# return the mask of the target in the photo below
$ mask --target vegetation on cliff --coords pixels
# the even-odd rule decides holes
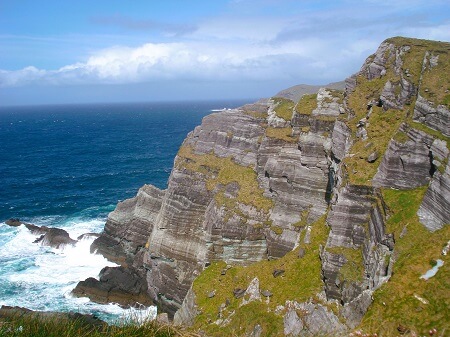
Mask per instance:
[[[202,331],[211,336],[254,336],[256,327],[265,336],[280,336],[296,329],[296,335],[333,334],[337,331],[360,329],[367,332],[391,335],[401,332],[421,333],[434,327],[443,332],[449,328],[448,255],[439,255],[450,239],[449,139],[447,135],[449,78],[441,73],[448,72],[449,44],[410,39],[394,38],[384,42],[373,56],[369,57],[359,73],[348,79],[346,92],[322,89],[316,94],[302,96],[297,104],[287,98],[275,98],[207,117],[201,126],[193,131],[179,151],[164,202],[155,222],[147,249],[150,263],[147,276],[151,275],[155,292],[176,310],[188,292],[188,299],[179,312],[181,320],[186,318],[194,331]],[[420,278],[439,257],[445,261],[437,275],[428,280]],[[421,208],[428,208],[426,216],[417,215]],[[428,217],[434,221],[431,225],[426,223]]]
[[[222,261],[213,262],[194,282],[193,288],[197,298],[198,308],[201,312],[195,322],[194,329],[201,329],[214,336],[243,336],[251,332],[256,324],[260,324],[266,336],[283,336],[283,320],[280,313],[285,311],[284,307],[280,310],[279,305],[285,305],[287,300],[301,302],[310,300],[321,301],[316,295],[322,291],[320,252],[320,247],[325,244],[329,230],[325,223],[325,216],[311,225],[310,244],[303,241],[298,247],[280,259],[258,262],[246,267],[242,266],[231,266]],[[243,304],[243,298],[235,298],[233,291],[237,289],[246,289],[254,278],[258,278],[261,291],[267,290],[271,297],[262,296],[262,300]],[[274,276],[275,270],[284,270],[283,274],[279,276]]]
[[[386,225],[388,231],[393,233],[396,240],[392,278],[374,293],[374,301],[362,321],[361,328],[367,331],[391,335],[395,333],[399,325],[406,327],[411,331],[422,332],[435,328],[441,333],[450,329],[450,313],[448,309],[450,305],[450,262],[447,256],[442,256],[441,251],[450,238],[450,229],[449,225],[433,233],[428,231],[420,222],[416,214],[427,188],[422,187],[414,190],[404,191],[389,189],[383,189],[383,197],[389,208],[391,214]],[[421,278],[433,265],[436,259],[445,259],[444,264],[435,276],[427,280]]]

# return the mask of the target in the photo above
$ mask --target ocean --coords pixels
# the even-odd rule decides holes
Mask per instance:
[[[0,107],[0,305],[19,306],[34,310],[51,311],[70,311],[95,314],[106,321],[112,322],[136,313],[115,304],[103,305],[94,303],[85,298],[73,298],[70,293],[79,281],[91,277],[97,277],[100,270],[106,265],[114,266],[100,255],[90,254],[89,247],[94,239],[88,238],[78,242],[75,247],[56,249],[33,243],[37,236],[30,233],[24,226],[10,227],[3,222],[11,217],[36,225],[63,228],[75,239],[81,234],[91,232],[101,232],[108,214],[114,209],[117,202],[134,196],[142,184],[152,184],[162,189],[166,188],[176,152],[187,134],[201,123],[201,119],[214,109],[238,107],[249,101],[234,101],[68,105],[12,107]],[[140,316],[154,315],[156,307],[138,310]]]

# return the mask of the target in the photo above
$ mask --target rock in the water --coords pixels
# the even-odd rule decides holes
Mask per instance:
[[[60,248],[67,245],[75,245],[77,241],[70,238],[69,234],[65,230],[57,228],[47,228],[46,233],[33,242],[35,243],[39,243],[43,245],[50,246],[56,248]]]
[[[17,227],[25,223],[23,223],[23,222],[16,218],[12,218],[5,221],[5,223],[9,226],[13,227]]]
[[[149,305],[153,303],[147,291],[147,285],[142,277],[137,272],[125,267],[104,267],[100,273],[99,280],[91,277],[83,281],[79,282],[72,292],[75,296],[82,297],[88,297],[93,301],[99,303],[118,303],[123,306],[134,306],[138,304]]]

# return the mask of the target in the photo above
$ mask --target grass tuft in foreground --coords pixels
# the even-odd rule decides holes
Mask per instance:
[[[0,322],[0,337],[27,337],[31,336],[36,337],[183,337],[194,336],[181,330],[169,325],[161,324],[155,321],[147,321],[140,325],[130,320],[126,320],[115,325],[94,326],[86,324],[79,320],[72,320],[53,318],[47,317],[43,319],[36,315],[28,315]]]

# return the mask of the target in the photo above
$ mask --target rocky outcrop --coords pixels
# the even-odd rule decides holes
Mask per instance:
[[[346,329],[345,325],[341,323],[336,315],[323,305],[311,302],[299,303],[295,301],[286,303],[286,313],[284,316],[284,336],[312,336],[325,335],[342,336]]]
[[[419,94],[414,108],[414,119],[420,122],[425,124],[430,127],[441,132],[448,137],[450,137],[450,110],[446,106],[442,105],[435,106],[433,102],[429,101],[422,97]]]
[[[41,235],[32,243],[38,243],[42,245],[52,247],[58,249],[63,248],[68,245],[72,246],[76,244],[77,240],[72,239],[66,231],[62,229],[54,227],[41,226],[37,226],[33,224],[23,222],[18,219],[9,219],[4,222],[8,225],[12,227],[18,227],[24,225],[32,234],[37,235]]]
[[[127,266],[132,265],[135,258],[145,246],[152,230],[158,213],[161,207],[161,200],[164,192],[151,185],[145,185],[138,190],[137,196],[119,203],[114,211],[109,214],[104,230],[101,236],[94,241],[91,247],[91,252],[95,252],[100,253],[111,261]]]
[[[401,189],[413,188],[425,185],[429,182],[433,174],[432,153],[430,149],[433,142],[433,137],[421,131],[409,127],[404,124],[400,127],[399,133],[405,135],[407,140],[403,142],[392,139],[384,155],[383,159],[373,180],[373,186],[393,187]]]
[[[447,164],[443,172],[437,171],[434,176],[428,188],[421,205],[417,213],[421,222],[431,231],[434,231],[439,229],[446,225],[450,224],[450,170],[449,157],[447,157]]]
[[[186,295],[183,301],[181,308],[175,313],[173,321],[173,325],[184,326],[192,326],[196,317],[198,313],[198,309],[197,309],[195,293],[191,288]]]
[[[41,235],[39,238],[34,241],[34,243],[39,243],[42,245],[53,247],[57,249],[67,245],[74,245],[77,241],[70,238],[69,234],[65,230],[57,228],[45,228],[45,234]],[[41,232],[43,229],[41,226]]]
[[[394,247],[393,237],[385,232],[384,220],[386,215],[381,195],[371,188],[364,186],[347,185],[340,190],[335,192],[335,198],[332,202],[332,206],[327,218],[327,222],[331,229],[325,249],[321,252],[323,278],[325,286],[325,291],[328,299],[335,299],[345,305],[359,306],[359,302],[363,300],[361,312],[365,312],[368,306],[365,301],[365,297],[361,297],[362,291],[367,289],[373,292],[377,288],[389,277],[386,261],[386,256],[390,255]],[[352,317],[353,322],[362,319],[362,314],[358,317]]]
[[[72,294],[78,297],[87,297],[91,300],[98,303],[117,303],[125,307],[140,305],[150,305],[153,303],[147,292],[147,285],[143,277],[132,270],[121,266],[122,267],[105,267],[100,273],[98,280],[92,277],[78,283],[72,292]]]

